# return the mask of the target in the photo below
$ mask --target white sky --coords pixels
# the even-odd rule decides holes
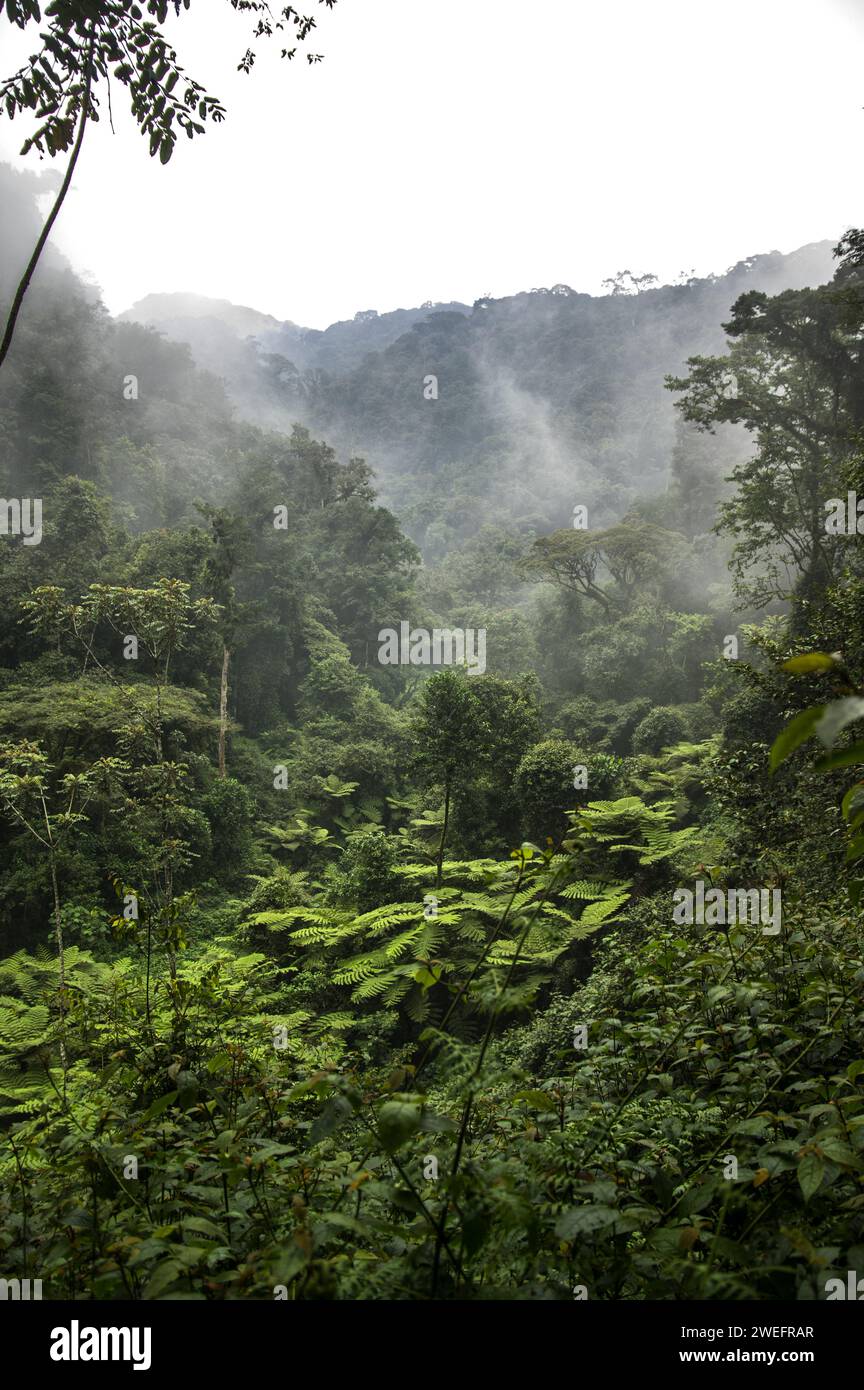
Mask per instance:
[[[250,78],[235,72],[251,27],[222,0],[193,0],[192,11],[171,25],[181,63],[228,107],[228,120],[191,142],[182,137],[169,167],[151,159],[121,90],[113,86],[115,137],[105,120],[87,135],[74,186],[54,235],[61,250],[102,286],[109,309],[116,313],[147,293],[183,290],[221,297],[317,328],[366,308],[387,309],[565,283],[595,293],[604,277],[624,268],[672,279],[680,270],[721,271],[750,253],[794,248],[864,223],[864,0],[418,0],[341,0],[331,13],[322,6],[313,48],[326,54],[321,65],[279,62],[277,45],[258,44],[259,60]],[[0,156],[18,166],[39,167],[38,156],[16,156],[29,125],[0,118]],[[10,72],[22,53],[21,37],[0,18],[0,72]]]

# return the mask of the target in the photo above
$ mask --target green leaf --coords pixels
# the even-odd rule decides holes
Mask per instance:
[[[308,1262],[308,1256],[296,1245],[290,1245],[282,1248],[277,1264],[274,1269],[274,1283],[288,1285],[305,1266]]]
[[[413,977],[417,983],[421,985],[425,990],[437,984],[440,978],[440,970],[437,972],[429,969],[422,964],[414,973]]]
[[[492,1225],[491,1218],[488,1213],[479,1210],[466,1215],[462,1224],[462,1233],[465,1255],[469,1259],[480,1250],[488,1238]]]
[[[312,1125],[309,1137],[311,1144],[315,1144],[332,1133],[353,1116],[353,1109],[349,1101],[344,1096],[338,1095],[330,1099]]]
[[[860,764],[864,763],[864,741],[859,741],[851,747],[823,756],[816,764],[816,770],[821,771],[828,771],[838,768]]]
[[[326,1072],[318,1072],[293,1086],[286,1099],[290,1101],[298,1099],[313,1091],[323,1095],[330,1086],[330,1079]]]
[[[807,674],[819,671],[827,671],[833,669],[837,664],[833,657],[823,652],[813,652],[793,657],[783,662],[780,668],[792,674]]]
[[[555,1102],[549,1094],[541,1090],[523,1090],[516,1093],[513,1097],[514,1101],[524,1101],[530,1109],[555,1112],[557,1108]]]
[[[852,863],[864,856],[864,834],[858,834],[851,840],[847,846],[845,858],[847,863]]]
[[[771,748],[769,766],[772,773],[792,752],[813,735],[815,725],[824,713],[825,706],[814,706],[800,713],[791,720],[778,736]]]
[[[160,1294],[182,1276],[184,1270],[177,1259],[169,1259],[160,1263],[156,1268],[144,1292],[145,1300],[158,1298]]]
[[[831,747],[839,734],[847,725],[864,717],[864,698],[853,696],[834,701],[827,706],[822,717],[819,721],[815,731],[821,742],[827,747]]]
[[[419,1103],[403,1099],[391,1099],[383,1104],[378,1114],[378,1126],[382,1144],[388,1153],[394,1153],[415,1133],[420,1129],[422,1118],[422,1109]]]
[[[823,1180],[824,1174],[824,1163],[822,1158],[814,1153],[808,1153],[799,1162],[797,1171],[798,1179],[805,1201],[809,1200],[819,1188]]]
[[[429,1110],[423,1110],[420,1128],[424,1133],[455,1133],[459,1130],[456,1121],[449,1116],[436,1114]]]
[[[142,1124],[164,1113],[177,1099],[178,1092],[174,1090],[158,1098],[148,1109],[141,1118]]]
[[[207,1236],[224,1243],[225,1234],[212,1222],[202,1217],[190,1217],[181,1222],[182,1229]]]
[[[824,1138],[821,1134],[817,1136],[817,1141],[825,1156],[833,1162],[852,1168],[857,1168],[861,1166],[861,1162],[841,1136],[832,1134]]]
[[[370,1233],[370,1228],[367,1224],[348,1214],[331,1211],[322,1213],[317,1219],[322,1223],[367,1239]]]
[[[619,1214],[616,1209],[604,1206],[586,1204],[572,1209],[560,1215],[555,1227],[555,1233],[560,1239],[569,1241],[578,1235],[590,1233],[612,1225],[617,1221]]]
[[[847,821],[853,819],[860,810],[864,808],[864,783],[859,782],[852,785],[844,795],[841,805],[842,814]],[[864,744],[860,745],[864,749]]]

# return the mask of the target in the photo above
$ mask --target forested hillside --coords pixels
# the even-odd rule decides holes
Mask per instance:
[[[157,304],[167,335],[106,309],[58,255],[41,264],[0,378],[5,533],[0,546],[0,1248],[5,1276],[43,1279],[46,1299],[823,1299],[831,1277],[864,1267],[861,864],[864,860],[862,565],[854,530],[830,529],[831,500],[862,492],[864,236],[851,232],[836,249],[752,258],[720,278],[594,298],[563,288],[371,317],[316,333],[198,302]],[[3,170],[2,295],[7,299],[38,223],[35,182]]]
[[[180,295],[150,296],[120,317],[149,325],[191,346],[196,362],[221,377],[240,414],[284,429],[299,421],[347,456],[358,453],[372,461],[383,497],[427,557],[439,557],[476,531],[477,521],[545,531],[569,523],[574,502],[589,505],[599,525],[619,519],[637,498],[665,492],[675,471],[701,450],[697,466],[712,468],[712,504],[723,479],[748,448],[730,432],[707,462],[704,443],[682,435],[663,378],[695,354],[720,352],[724,341],[721,324],[739,295],[754,290],[770,293],[824,283],[833,273],[830,241],[785,254],[751,256],[718,277],[679,276],[679,284],[651,288],[651,277],[612,276],[610,292],[596,298],[561,284],[503,299],[479,299],[473,306],[451,303],[379,314],[369,309],[320,333],[227,305]]]

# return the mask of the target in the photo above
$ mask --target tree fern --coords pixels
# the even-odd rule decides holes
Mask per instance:
[[[578,872],[580,857],[574,852],[544,855],[532,849],[501,863],[492,860],[454,861],[444,866],[448,885],[420,901],[389,903],[355,916],[338,909],[317,908],[314,916],[307,908],[295,908],[283,913],[265,915],[284,925],[303,922],[288,935],[291,945],[327,961],[333,984],[350,989],[352,1002],[402,1004],[410,1017],[418,1021],[430,1015],[430,991],[441,986],[467,1012],[500,989],[493,976],[515,964],[524,982],[530,978],[535,989],[545,976],[535,973],[538,965],[546,969],[568,948],[617,918],[628,897],[629,884],[622,879],[590,878]],[[396,870],[422,892],[430,879],[422,865]],[[636,821],[648,809],[635,797],[623,810]],[[367,948],[346,956],[345,947],[360,940]],[[609,802],[619,829],[621,808]]]

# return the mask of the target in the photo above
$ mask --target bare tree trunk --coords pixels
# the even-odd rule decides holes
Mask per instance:
[[[224,779],[226,775],[226,740],[228,720],[228,678],[230,658],[230,650],[224,645],[220,692],[219,741],[218,763],[220,779]]]
[[[53,845],[50,846],[49,854],[54,906],[55,930],[59,967],[59,992],[61,1025],[60,1030],[60,1052],[63,1077],[63,1101],[66,1102],[66,1084],[68,1064],[66,1045],[66,1027],[65,1020],[66,1008],[65,989],[66,985],[62,920],[62,914],[56,868],[56,857]]]
[[[445,783],[445,801],[443,825],[437,853],[436,870],[436,888],[440,888],[442,881],[442,869],[445,844],[448,828],[450,809],[450,802],[451,792],[449,776]]]
[[[81,149],[89,112],[93,70],[93,57],[95,41],[95,33],[92,29],[86,59],[86,77],[78,132],[63,182],[16,291],[9,313],[0,349],[0,367],[2,367],[10,349],[20,309],[41,255],[68,192]]]

